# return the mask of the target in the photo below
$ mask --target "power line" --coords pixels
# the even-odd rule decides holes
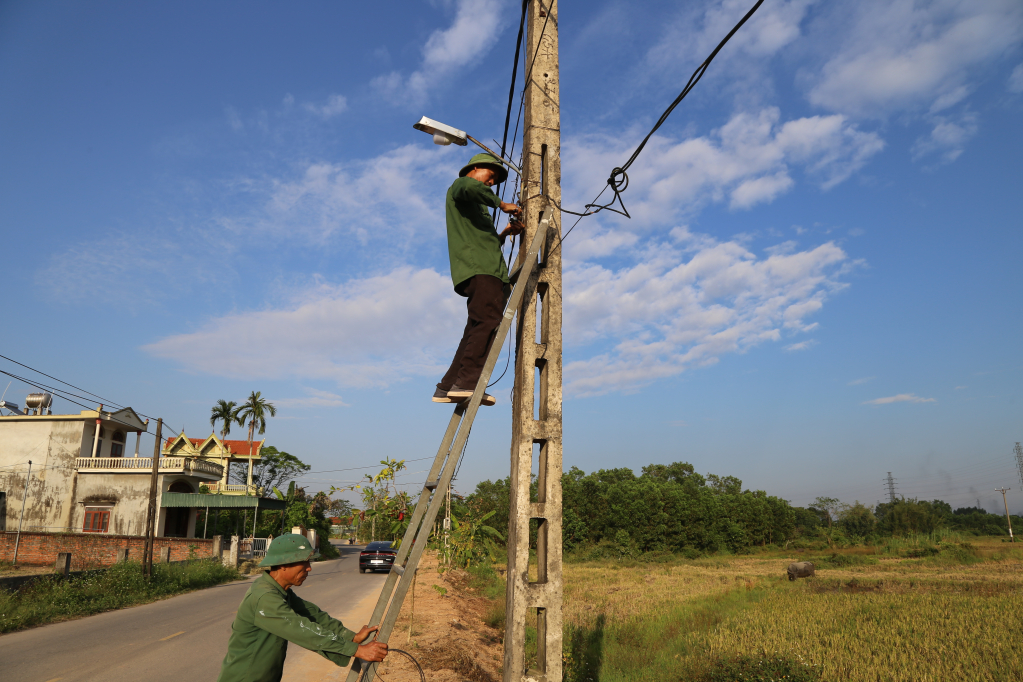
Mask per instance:
[[[6,375],[33,387],[48,391],[61,398],[86,409],[91,411],[91,406],[80,402],[68,396],[73,395],[80,398],[81,397],[74,394],[67,393],[61,389],[54,388],[28,379],[0,369],[0,374]],[[110,415],[108,420],[130,427],[135,426],[114,417],[108,413]],[[146,430],[145,433],[151,433]]]
[[[523,0],[520,22],[513,61],[513,67],[507,105],[502,141],[500,146],[502,156],[504,156],[513,103],[519,56],[523,38],[524,28],[527,12],[528,0]]]
[[[348,471],[377,468],[380,465],[370,465],[366,466],[355,467],[333,470],[325,470],[305,472],[303,475],[307,475]],[[412,462],[423,461],[429,459],[434,459],[434,457],[423,457],[425,458],[410,459],[402,460],[405,462]]]
[[[102,401],[106,405],[110,405],[122,409],[128,406],[103,397],[30,366],[0,354],[0,357],[24,368],[65,385]],[[89,400],[84,396],[75,394],[65,389],[59,389],[0,370],[1,373],[16,379],[31,386],[41,387],[69,401],[91,410],[91,407],[66,397],[70,395],[83,400]],[[132,408],[138,415],[152,420],[152,417]]]
[[[620,195],[628,186],[628,178],[627,171],[645,147],[650,138],[663,124],[674,110],[702,78],[710,64],[724,46],[760,7],[764,0],[758,0],[755,4],[731,30],[694,72],[681,92],[664,112],[623,165],[612,169],[606,184],[592,201],[584,206],[587,211],[583,213],[569,211],[556,204],[559,211],[578,216],[577,220],[567,232],[559,239],[558,243],[551,251],[557,249],[583,217],[596,214],[602,210],[609,210],[631,219]],[[615,197],[605,205],[598,204],[599,199],[610,186]],[[621,211],[613,207],[616,200],[621,207]]]
[[[87,394],[102,401],[107,404],[122,408],[126,406],[98,395],[65,381],[34,368],[12,359],[6,356],[0,355],[0,357],[13,363],[53,380]],[[142,416],[148,416],[138,412]]]

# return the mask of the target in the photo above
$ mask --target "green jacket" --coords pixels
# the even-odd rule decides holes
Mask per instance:
[[[488,209],[500,207],[501,199],[483,183],[470,177],[459,177],[450,187],[446,196],[446,220],[451,276],[457,292],[458,285],[476,274],[491,275],[509,283],[508,271],[501,249],[504,241],[499,237]]]
[[[281,680],[289,641],[317,653],[340,666],[347,666],[358,647],[353,641],[354,633],[313,604],[300,598],[290,590],[286,591],[265,571],[250,587],[239,607],[228,644],[228,652],[223,662],[218,682],[277,682]]]

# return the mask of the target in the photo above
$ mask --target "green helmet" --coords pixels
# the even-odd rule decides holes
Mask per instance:
[[[508,173],[502,161],[493,155],[488,153],[482,153],[474,155],[470,160],[469,163],[460,170],[459,176],[463,177],[475,167],[480,166],[488,167],[495,171],[497,176],[495,184],[501,184],[506,180]]]
[[[273,539],[264,558],[258,566],[276,566],[311,560],[318,554],[308,539],[301,534],[285,534]]]

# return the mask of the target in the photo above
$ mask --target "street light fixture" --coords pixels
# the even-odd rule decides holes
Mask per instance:
[[[453,143],[462,146],[467,146],[469,140],[499,160],[521,177],[521,172],[515,165],[465,132],[424,116],[412,126],[416,129],[431,135],[435,144],[445,146]]]
[[[461,146],[467,146],[467,134],[463,131],[452,127],[424,116],[413,127],[418,130],[432,135],[435,144],[445,146],[455,143]]]

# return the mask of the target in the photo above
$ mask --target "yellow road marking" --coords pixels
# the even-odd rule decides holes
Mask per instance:
[[[182,634],[186,631],[181,631],[160,639],[159,641],[166,641]]]

